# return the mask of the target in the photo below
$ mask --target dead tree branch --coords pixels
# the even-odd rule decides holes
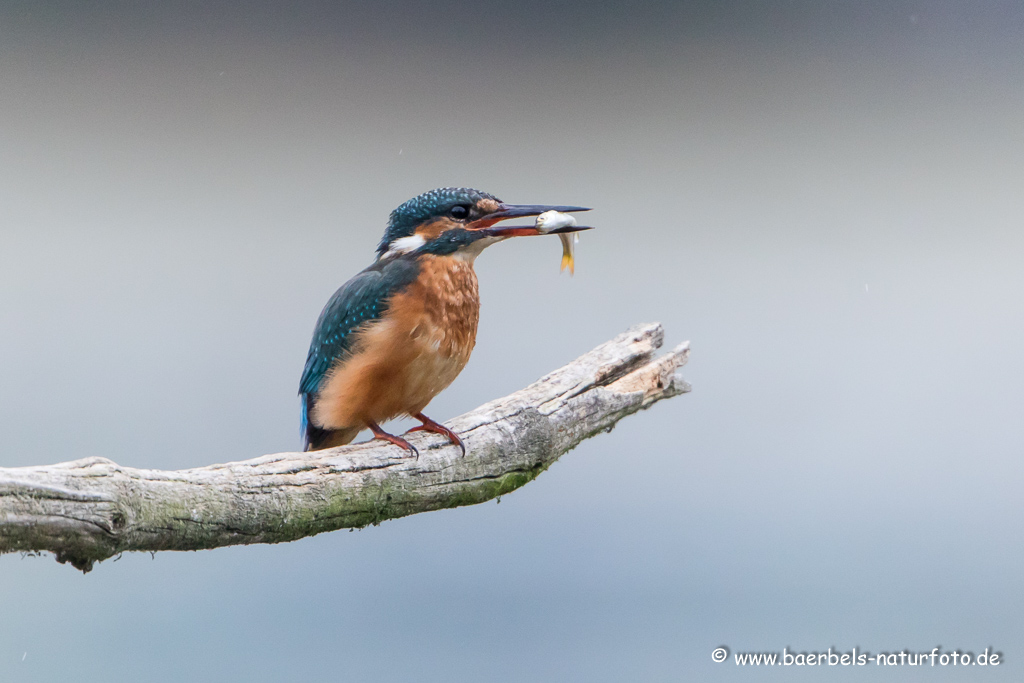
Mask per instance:
[[[634,327],[520,391],[484,405],[447,423],[463,437],[469,453],[464,457],[442,437],[418,432],[407,437],[422,453],[418,460],[392,445],[371,442],[311,453],[280,453],[243,461],[177,471],[125,468],[105,458],[89,458],[47,466],[0,468],[0,552],[46,551],[86,572],[97,562],[125,551],[196,550],[238,544],[286,542],[327,531],[362,526],[417,513],[484,502],[523,486],[583,440],[613,427],[619,420],[660,400],[689,391],[690,387],[676,372],[689,357],[686,343],[655,359],[664,332],[658,323]]]

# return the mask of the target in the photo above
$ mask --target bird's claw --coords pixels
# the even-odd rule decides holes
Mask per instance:
[[[421,413],[412,416],[422,422],[422,424],[412,428],[407,432],[420,431],[424,431],[439,434],[447,437],[450,442],[460,447],[462,456],[466,456],[466,448],[461,438],[453,431],[443,425],[432,420]]]
[[[418,450],[406,440],[401,437],[384,432],[378,425],[371,423],[369,426],[373,434],[375,439],[380,439],[388,442],[407,450],[412,454],[414,458],[418,460],[419,456]]]

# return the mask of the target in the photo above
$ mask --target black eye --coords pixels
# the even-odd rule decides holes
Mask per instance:
[[[451,217],[459,220],[464,219],[469,216],[469,207],[462,205],[457,205],[452,207],[449,211]]]

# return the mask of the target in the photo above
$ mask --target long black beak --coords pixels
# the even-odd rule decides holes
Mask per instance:
[[[488,214],[485,219],[497,221],[511,218],[531,216],[536,216],[548,211],[552,210],[565,213],[587,211],[592,210],[586,207],[551,205],[518,205],[500,204],[498,211]]]
[[[492,227],[484,229],[481,232],[489,236],[496,237],[505,237],[528,236],[570,233],[594,229],[592,226],[567,226],[550,230],[545,232],[541,232],[534,226],[506,226],[502,227]]]
[[[556,205],[520,205],[500,204],[498,210],[483,217],[477,223],[483,232],[490,236],[499,237],[528,236],[533,235],[567,233],[593,229],[586,226],[567,226],[542,233],[532,226],[522,226],[490,227],[496,222],[518,217],[537,216],[548,211],[557,211],[562,213],[588,211],[592,209],[587,207]]]

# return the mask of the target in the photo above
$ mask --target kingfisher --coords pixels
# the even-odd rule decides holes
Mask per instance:
[[[443,435],[466,452],[459,435],[421,412],[435,396],[451,384],[465,366],[475,345],[480,306],[474,260],[486,247],[512,237],[575,232],[590,228],[573,224],[546,231],[535,226],[496,226],[498,222],[517,217],[537,216],[548,211],[575,212],[590,210],[580,206],[508,205],[489,193],[469,188],[446,187],[428,191],[404,203],[392,211],[373,263],[338,289],[318,317],[300,382],[301,418],[305,451],[329,448],[350,443],[362,429],[369,429],[374,437],[406,449],[414,457],[419,453],[405,438],[382,431],[380,423],[405,415],[422,422],[410,431],[422,430]]]

